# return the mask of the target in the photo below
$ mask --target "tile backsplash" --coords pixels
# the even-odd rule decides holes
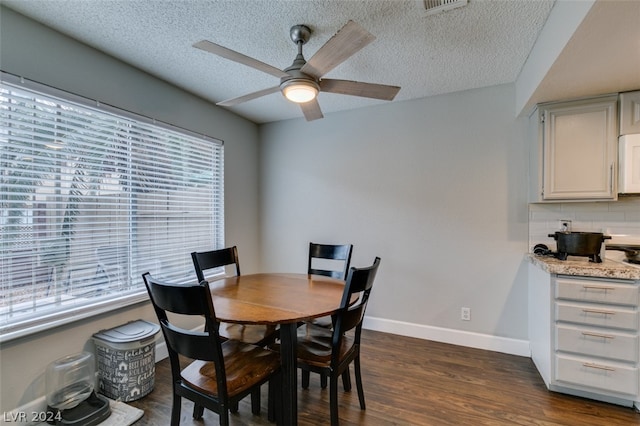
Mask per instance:
[[[560,230],[560,220],[571,220],[571,231],[602,232],[613,237],[611,242],[618,240],[638,240],[640,245],[640,196],[624,197],[614,202],[561,203],[545,204],[529,204],[529,252],[536,244],[541,243],[548,245],[551,249],[555,251],[555,241],[547,235]]]

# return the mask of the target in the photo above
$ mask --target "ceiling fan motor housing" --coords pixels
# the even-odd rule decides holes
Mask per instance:
[[[305,25],[296,25],[290,28],[291,39],[298,45],[298,53],[291,65],[283,70],[289,76],[282,77],[280,81],[280,89],[284,91],[285,87],[299,83],[306,84],[313,87],[319,92],[319,86],[317,80],[312,76],[301,71],[304,65],[307,63],[303,55],[301,46],[307,42],[311,34],[311,30]]]
[[[297,44],[300,42],[304,44],[310,39],[311,31],[309,27],[305,25],[296,25],[291,27],[290,32],[290,36],[293,42]]]

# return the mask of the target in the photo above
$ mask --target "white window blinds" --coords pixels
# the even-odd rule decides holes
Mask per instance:
[[[70,95],[61,98],[5,81],[0,84],[0,324],[0,341],[59,323],[111,309],[147,298],[141,275],[146,272],[175,281],[195,281],[190,252],[223,247],[224,242],[223,183],[223,144],[219,141],[192,134],[108,107],[92,107]]]

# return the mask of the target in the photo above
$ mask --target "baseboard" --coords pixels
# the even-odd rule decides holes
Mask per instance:
[[[508,338],[484,334],[430,326],[366,316],[362,328],[383,332],[422,339],[498,352],[527,357],[531,357],[529,341]],[[165,341],[158,341],[156,345],[155,360],[158,362],[168,357]]]
[[[422,339],[493,351],[527,357],[532,357],[528,340],[521,340],[451,329],[429,326],[405,322],[366,316],[362,328],[383,332]],[[156,343],[156,352],[155,357],[156,363],[168,357],[166,344],[163,340]]]
[[[577,389],[556,385],[552,385],[547,388],[552,391],[576,396],[580,397],[604,402],[623,406],[628,407],[633,407],[636,402],[633,401],[633,397],[630,397],[630,399],[624,398],[605,395],[584,390]]]
[[[478,333],[437,327],[399,321],[372,317],[365,317],[362,328],[383,332],[422,339],[492,351],[527,357],[532,357],[528,340],[520,340]]]

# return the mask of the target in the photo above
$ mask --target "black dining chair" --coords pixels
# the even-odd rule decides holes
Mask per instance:
[[[320,275],[342,280],[345,279],[350,266],[353,245],[349,244],[340,245],[312,243],[309,244],[308,261],[308,274]],[[315,318],[312,322],[317,325],[320,325],[328,328],[332,328],[332,320],[329,315],[328,317]]]
[[[201,419],[205,408],[218,413],[220,425],[229,425],[229,411],[238,406],[238,402],[247,395],[258,393],[262,384],[269,382],[269,417],[271,421],[275,415],[271,410],[276,407],[275,398],[279,398],[281,382],[280,371],[280,358],[277,353],[264,348],[235,340],[223,339],[219,334],[219,324],[217,320],[208,282],[203,281],[198,284],[185,285],[162,282],[155,279],[147,272],[142,276],[164,336],[170,360],[173,390],[173,403],[171,415],[171,426],[179,426],[181,411],[181,398],[186,398],[194,402],[194,419]],[[204,331],[196,331],[182,328],[169,318],[168,313],[203,318],[205,323]],[[181,367],[180,357],[186,357],[191,361],[185,368]],[[252,414],[259,414],[261,407],[252,405]]]
[[[310,371],[319,373],[329,378],[330,396],[330,410],[331,424],[337,426],[339,422],[338,417],[338,379],[347,372],[349,366],[353,361],[359,401],[362,411],[366,408],[361,374],[360,351],[362,324],[365,312],[376,274],[380,264],[380,258],[376,257],[373,264],[368,267],[359,268],[351,267],[348,273],[344,291],[339,310],[335,315],[334,329],[329,329],[309,323],[306,323],[297,329],[297,362],[302,371]]]
[[[308,254],[308,274],[320,275],[342,280],[346,278],[350,265],[353,248],[352,244],[325,244],[310,242]],[[310,323],[327,328],[332,328],[333,321],[331,316],[327,316],[313,319]],[[302,385],[305,389],[309,386],[310,376],[310,371],[302,371]],[[327,385],[327,376],[321,375],[321,387],[324,389]],[[349,388],[348,375],[348,370],[345,375],[346,384],[344,388]]]
[[[193,263],[198,281],[200,282],[207,279],[205,273],[228,266],[233,266],[232,274],[240,275],[240,269],[238,251],[236,246],[216,250],[201,252],[195,252],[191,253]],[[276,326],[258,325],[234,324],[221,322],[219,333],[223,337],[263,346],[273,342],[276,338],[278,334]]]

